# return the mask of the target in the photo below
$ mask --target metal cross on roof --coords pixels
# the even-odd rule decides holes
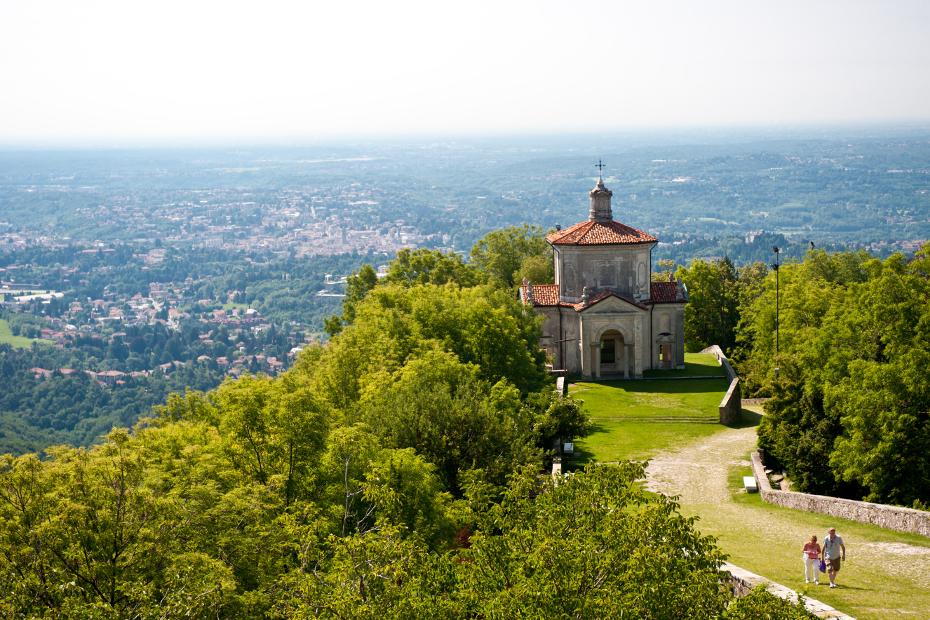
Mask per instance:
[[[595,165],[599,170],[599,177],[603,176],[602,175],[602,172],[606,165],[604,165],[600,159],[599,159],[597,164]]]

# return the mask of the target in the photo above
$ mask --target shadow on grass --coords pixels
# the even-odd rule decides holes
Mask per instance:
[[[725,377],[707,377],[706,379],[693,381],[670,378],[666,379],[650,378],[639,380],[586,380],[570,384],[569,393],[574,396],[577,394],[579,398],[583,398],[585,384],[596,385],[604,388],[621,390],[632,393],[646,392],[679,394],[680,393],[726,392],[727,384]]]
[[[743,408],[741,410],[740,419],[735,423],[727,425],[730,428],[735,428],[737,429],[758,426],[763,416],[756,412]]]
[[[576,439],[574,446],[574,453],[571,457],[563,458],[563,468],[569,471],[574,471],[582,469],[588,464],[597,462],[593,453],[582,444],[580,445]],[[593,421],[590,431],[586,437],[590,436],[597,433],[604,433],[609,430],[597,421]]]

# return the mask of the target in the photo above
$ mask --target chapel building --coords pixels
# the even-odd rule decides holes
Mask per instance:
[[[652,250],[658,242],[655,236],[613,220],[611,203],[612,193],[599,177],[596,186],[589,192],[590,210],[587,220],[548,235],[547,240],[553,250],[555,282],[551,284],[536,284],[525,281],[520,289],[521,300],[544,318],[541,343],[554,368],[590,378],[641,378],[645,369],[684,368],[684,310],[688,292],[680,281],[652,282]]]

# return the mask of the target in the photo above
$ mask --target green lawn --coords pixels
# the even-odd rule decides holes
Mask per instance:
[[[712,434],[727,427],[718,424],[719,415],[718,406],[727,388],[726,380],[722,377],[703,379],[646,379],[638,381],[579,382],[570,385],[570,395],[582,401],[594,424],[593,433],[575,442],[581,463],[594,461],[607,462],[628,459],[645,460],[657,453]]]
[[[862,620],[888,618],[930,618],[930,590],[927,586],[930,562],[930,539],[821,515],[764,504],[759,495],[742,492],[742,476],[751,474],[750,467],[732,465],[727,471],[728,497],[722,500],[703,496],[681,503],[681,513],[699,518],[695,526],[704,534],[715,537],[719,546],[734,564],[829,604]],[[583,382],[570,385],[570,394],[583,401],[596,426],[594,433],[575,442],[582,461],[610,462],[625,459],[644,459],[694,443],[728,428],[717,423],[717,408],[727,386],[725,378],[702,379]],[[848,561],[841,572],[838,589],[804,584],[800,550],[805,538],[814,533],[821,537],[832,524],[847,542]],[[743,409],[743,426],[756,425],[761,417],[761,408]],[[722,457],[722,463],[748,461],[748,454],[738,453]]]
[[[29,348],[34,340],[26,337],[12,335],[8,322],[4,319],[0,319],[0,344],[8,344],[17,348]]]
[[[717,537],[718,546],[726,551],[733,563],[840,609],[862,620],[870,618],[930,618],[930,591],[925,586],[926,557],[930,555],[930,539],[819,514],[784,508],[762,502],[759,493],[748,494],[742,491],[742,476],[751,474],[751,468],[733,466],[729,471],[728,482],[735,511],[725,506],[706,504],[682,505],[682,513],[700,516],[697,526],[702,533]],[[824,585],[828,579],[823,575],[820,586],[804,584],[799,550],[805,537],[815,533],[820,540],[830,526],[835,526],[847,545],[847,562],[838,576],[839,590],[831,590]],[[866,549],[886,550],[891,558],[882,562],[865,562],[862,556]],[[792,531],[797,532],[790,541],[772,538],[767,531],[770,527],[779,532]],[[919,557],[905,551],[903,545],[912,545],[927,550]]]

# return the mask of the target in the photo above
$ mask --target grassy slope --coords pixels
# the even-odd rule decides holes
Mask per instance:
[[[29,348],[34,340],[29,338],[20,336],[14,336],[11,331],[8,323],[5,319],[0,319],[0,344],[9,344],[17,348]]]
[[[610,462],[625,459],[646,459],[657,453],[712,434],[726,428],[718,423],[718,405],[727,387],[722,371],[712,355],[687,354],[685,371],[660,371],[653,373],[659,377],[680,375],[712,377],[692,380],[652,378],[639,381],[580,382],[570,385],[570,394],[583,402],[594,423],[594,431],[587,437],[578,441],[577,446],[581,462],[597,461]]]
[[[733,466],[729,468],[728,485],[731,494],[725,503],[682,503],[682,513],[699,517],[697,529],[716,538],[733,563],[834,606],[862,620],[872,618],[930,618],[930,589],[926,585],[930,554],[930,539],[820,515],[764,504],[758,495],[741,492],[742,476],[752,474],[748,466]],[[572,384],[570,393],[584,402],[595,423],[595,432],[577,442],[582,460],[608,462],[623,459],[643,459],[696,442],[728,428],[716,423],[718,403],[726,388],[725,379],[715,379],[622,381]],[[836,526],[847,542],[849,561],[840,575],[838,590],[804,584],[799,550],[804,539],[812,533],[822,537],[830,525]],[[689,356],[687,371],[675,373],[690,376],[714,372],[716,362]],[[744,411],[747,426],[758,422],[760,412]],[[733,462],[748,461],[748,454],[732,454]],[[866,561],[860,554],[883,558],[879,561]]]
[[[720,548],[730,555],[731,562],[840,609],[862,620],[872,618],[930,618],[930,591],[925,587],[926,577],[923,573],[930,561],[930,538],[895,532],[877,527],[827,516],[764,504],[759,495],[742,492],[742,476],[751,474],[751,468],[732,466],[728,478],[732,504],[726,507],[710,504],[682,505],[682,512],[701,517],[697,525],[702,532],[716,537]],[[833,591],[824,585],[828,580],[823,574],[820,586],[804,584],[800,551],[804,538],[815,533],[821,541],[830,526],[835,526],[847,544],[848,560],[838,578],[841,588]],[[888,561],[868,562],[861,558],[867,549],[885,553]],[[765,533],[769,529],[780,532],[791,531],[797,534],[789,540],[773,539]]]

